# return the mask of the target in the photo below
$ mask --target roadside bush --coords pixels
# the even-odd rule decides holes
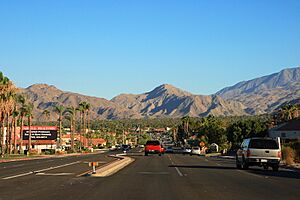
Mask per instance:
[[[294,164],[296,159],[296,154],[295,150],[290,147],[285,147],[282,149],[283,159],[285,160],[286,164],[291,165],[289,164]]]
[[[72,151],[74,150],[70,149],[66,151],[68,153],[66,154],[76,153],[76,150]]]
[[[29,155],[38,155],[38,150],[36,149],[31,149],[29,153]]]
[[[47,149],[42,152],[46,155],[51,155],[55,154],[55,149]]]
[[[57,155],[61,155],[65,154],[65,151],[61,151],[60,150],[56,151],[56,153]]]

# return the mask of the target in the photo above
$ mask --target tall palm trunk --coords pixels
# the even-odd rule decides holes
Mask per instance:
[[[9,114],[7,117],[8,117],[8,122],[7,120],[8,124],[8,132],[9,130],[8,135],[9,138],[8,139],[8,154],[11,154],[12,152],[12,139],[13,127],[12,118],[10,122],[9,118]]]
[[[86,114],[87,113],[83,112],[83,129],[85,135],[86,133]]]
[[[22,115],[21,117],[20,120],[21,118],[20,127],[20,154],[23,149],[23,130],[24,122],[24,118]]]
[[[32,144],[31,137],[31,116],[29,116],[28,119],[29,133],[28,148],[29,154],[31,150],[31,145],[32,147],[31,142]]]
[[[62,142],[62,117],[60,114],[59,119],[59,146],[61,146]]]
[[[17,139],[16,134],[17,130],[16,132],[17,126],[17,121],[15,117],[13,121],[14,129],[14,154],[17,154]]]
[[[73,153],[74,151],[74,120],[72,116],[71,118],[70,124],[71,138],[71,149]]]
[[[6,113],[6,120],[5,118],[6,124],[5,123],[6,129],[6,146],[5,150],[6,154],[9,154],[10,152],[10,130],[9,117],[9,113]]]
[[[80,147],[80,151],[82,148],[82,114],[80,111],[80,118],[79,131],[80,143],[79,141]]]
[[[4,142],[4,138],[5,126],[4,121],[5,121],[4,117],[5,119],[4,115],[5,116],[2,112],[1,116],[2,114],[1,118],[2,116],[1,131],[1,142],[0,140],[1,144],[1,157],[3,157],[4,153],[4,144],[5,146]]]

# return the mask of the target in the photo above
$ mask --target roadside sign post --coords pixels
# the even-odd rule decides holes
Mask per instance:
[[[92,174],[96,174],[96,167],[100,164],[97,162],[89,162],[89,166],[92,167]]]

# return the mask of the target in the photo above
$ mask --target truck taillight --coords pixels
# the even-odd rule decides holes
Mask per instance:
[[[282,155],[280,150],[279,152],[278,150],[278,154],[277,157],[281,158]]]
[[[251,155],[251,154],[250,150],[247,150],[246,155],[248,157],[252,156]]]

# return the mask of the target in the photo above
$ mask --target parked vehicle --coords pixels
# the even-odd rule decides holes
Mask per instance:
[[[147,141],[145,147],[145,156],[148,156],[148,154],[159,154],[160,157],[164,152],[164,148],[163,148],[158,140],[149,140],[151,141]]]
[[[192,147],[190,154],[191,156],[194,155],[199,155],[200,156],[201,155],[201,151],[200,147]]]
[[[182,153],[185,154],[190,154],[192,150],[190,147],[185,147],[182,149]]]
[[[271,138],[248,138],[250,139],[245,139],[242,143],[240,149],[237,151],[236,156],[236,164],[237,168],[248,169],[249,166],[261,166],[265,168],[263,169],[268,169],[268,167],[272,167],[273,171],[278,171],[281,158],[281,149],[277,141]]]
[[[165,153],[173,153],[174,151],[172,146],[168,146],[165,151]]]
[[[130,150],[130,146],[125,144],[122,144],[121,149],[123,152],[124,153],[128,152]]]

